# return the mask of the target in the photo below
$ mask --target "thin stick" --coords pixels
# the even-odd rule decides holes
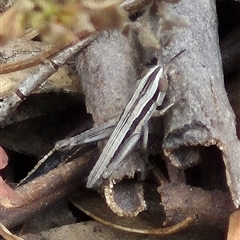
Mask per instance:
[[[9,96],[3,99],[0,103],[0,123],[11,113],[15,110],[24,99],[42,84],[43,84],[46,79],[54,73],[56,72],[59,67],[65,63],[69,58],[82,49],[95,39],[98,35],[97,31],[95,33],[91,34],[85,38],[79,41],[70,47],[65,49],[57,54],[50,60],[46,59],[44,65],[40,67],[37,72],[33,75],[27,78],[19,87],[16,92],[14,92]],[[0,125],[3,127],[4,123],[1,123]]]

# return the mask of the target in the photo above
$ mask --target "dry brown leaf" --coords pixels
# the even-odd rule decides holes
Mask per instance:
[[[1,27],[0,30],[0,45],[4,44],[8,41],[13,38],[19,37],[23,30],[23,27],[21,23],[23,15],[26,11],[30,11],[33,7],[33,5],[31,1],[27,0],[18,0],[15,4],[4,13],[0,16]]]
[[[64,45],[67,43],[74,41],[84,32],[92,33],[96,30],[100,30],[123,27],[123,23],[127,18],[127,13],[119,5],[123,0],[106,0],[99,2],[86,0],[76,1],[45,1],[17,0],[14,5],[0,16],[1,27],[0,32],[0,45],[4,44],[8,41],[21,35],[26,26],[30,26],[39,31],[43,39],[52,43],[56,43],[59,45]]]
[[[119,217],[109,209],[104,199],[103,199],[96,193],[82,189],[81,193],[76,193],[72,195],[69,199],[73,205],[95,220],[99,222],[112,228],[118,229],[127,232],[144,234],[159,235],[167,235],[171,234],[176,233],[186,228],[190,225],[195,221],[195,216],[190,216],[182,220],[178,223],[174,225],[169,226],[164,226],[163,215],[157,210],[146,213],[141,213],[137,216],[133,218],[125,217]]]

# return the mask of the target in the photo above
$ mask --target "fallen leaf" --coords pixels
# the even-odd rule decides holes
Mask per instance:
[[[103,224],[112,228],[121,230],[127,232],[144,234],[149,235],[157,235],[162,236],[180,232],[182,230],[188,227],[195,222],[195,217],[191,216],[181,219],[178,223],[171,225],[165,225],[164,216],[161,211],[155,211],[141,212],[138,216],[134,217],[121,217],[111,211],[108,207],[104,199],[97,194],[92,191],[81,189],[81,193],[77,191],[68,198],[71,203],[77,208],[81,211],[95,220]],[[151,209],[153,209],[153,205],[149,207]]]

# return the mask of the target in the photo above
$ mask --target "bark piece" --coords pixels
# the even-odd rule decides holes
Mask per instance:
[[[128,38],[119,32],[116,31],[112,32],[104,32],[79,55],[76,61],[78,71],[82,82],[82,86],[86,97],[86,101],[87,111],[92,114],[94,121],[96,125],[106,122],[111,119],[119,116],[129,101],[135,89],[140,72],[139,70],[141,55],[138,50],[138,46],[133,36]],[[133,177],[132,171],[140,167],[133,168],[132,164],[129,164],[128,167],[118,169],[121,173],[115,175],[122,176]],[[119,203],[115,203],[108,193],[110,191],[105,191],[108,205],[110,206],[117,205],[119,206]],[[131,209],[137,209],[137,214],[139,213],[139,209],[143,210],[145,208],[144,201],[139,200],[139,205]],[[134,196],[135,192],[133,192],[125,185],[126,191],[133,195],[128,195],[129,201],[140,196]],[[105,186],[105,189],[111,189],[111,191],[119,191],[121,188],[113,188],[109,182],[109,186]],[[121,215],[126,209],[115,212]],[[143,191],[137,193],[138,194],[142,195]],[[131,211],[127,211],[129,216]],[[112,195],[118,195],[116,192]],[[137,185],[135,189],[139,189]],[[122,179],[117,178],[118,181]]]
[[[178,222],[185,217],[195,215],[197,218],[197,225],[207,226],[215,227],[219,229],[225,229],[227,225],[228,219],[229,216],[234,209],[234,206],[232,202],[229,194],[217,190],[211,191],[204,191],[203,189],[189,186],[183,183],[177,182],[162,186],[158,188],[158,192],[161,194],[162,204],[165,210],[167,219],[171,225]]]
[[[146,209],[146,205],[143,195],[144,197],[143,187],[141,183],[137,183],[134,181],[126,181],[123,180],[116,184],[109,184],[104,187],[104,192],[106,199],[106,201],[109,207],[112,211],[116,213],[120,216],[125,216],[132,217],[136,216],[141,212]],[[131,198],[128,197],[131,196]]]
[[[76,61],[78,73],[81,79],[82,85],[86,98],[87,111],[92,114],[95,124],[98,125],[105,122],[121,113],[124,107],[126,106],[134,91],[136,86],[136,81],[139,76],[139,54],[136,48],[134,40],[129,40],[119,32],[115,31],[113,32],[103,32],[100,37],[99,37],[86,48],[83,51],[78,57]]]
[[[229,103],[224,87],[220,53],[218,41],[217,22],[215,3],[207,0],[203,2],[194,4],[189,0],[184,0],[174,5],[174,10],[185,17],[188,21],[189,27],[182,29],[178,29],[171,43],[165,53],[167,55],[176,53],[183,49],[187,50],[178,60],[174,65],[175,72],[170,72],[170,86],[167,95],[171,102],[177,99],[176,103],[167,113],[164,117],[165,129],[165,138],[163,144],[164,151],[174,165],[181,168],[185,168],[198,163],[201,159],[199,153],[199,146],[205,146],[216,145],[221,150],[226,169],[227,180],[234,202],[237,207],[240,203],[240,186],[239,182],[240,174],[240,165],[238,159],[240,152],[240,145],[236,135],[235,117]]]

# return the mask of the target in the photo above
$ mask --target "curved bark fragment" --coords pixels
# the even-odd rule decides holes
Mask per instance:
[[[173,6],[174,10],[185,17],[188,21],[188,27],[177,30],[173,40],[166,51],[166,55],[172,55],[182,49],[186,49],[186,51],[178,60],[174,67],[175,71],[170,72],[170,86],[167,94],[168,101],[172,102],[177,99],[176,103],[167,113],[164,117],[165,127],[165,138],[163,144],[164,151],[174,165],[180,168],[185,168],[198,163],[201,159],[199,152],[200,146],[205,146],[216,145],[222,152],[223,159],[226,166],[227,180],[232,196],[234,202],[237,207],[240,203],[240,164],[238,160],[240,153],[240,144],[236,135],[235,116],[230,106],[224,86],[221,60],[218,39],[216,9],[214,1],[205,0],[194,4],[189,0],[183,0]]]
[[[87,111],[92,114],[95,124],[98,125],[107,121],[111,118],[118,116],[126,105],[134,92],[139,74],[138,70],[139,68],[139,54],[136,49],[134,40],[130,40],[119,32],[116,31],[112,32],[104,32],[93,42],[81,52],[76,61],[78,71],[86,98]]]
[[[136,39],[133,37],[126,37],[118,31],[111,32],[104,32],[86,48],[83,51],[77,58],[76,63],[77,69],[81,79],[82,85],[86,98],[86,103],[87,111],[92,114],[95,124],[98,125],[108,121],[119,116],[129,101],[135,89],[140,73],[139,69],[141,56]],[[111,209],[116,213],[120,215],[131,216],[135,216],[141,211],[145,210],[145,203],[143,199],[143,191],[141,192],[137,191],[139,187],[137,182],[134,183],[136,190],[132,192],[132,186],[125,185],[124,191],[130,193],[125,201],[130,203],[132,199],[138,199],[133,203],[137,205],[130,209],[124,205],[118,202],[118,197],[112,197],[114,196],[122,196],[122,188],[114,187],[111,180],[104,185],[106,201]],[[139,168],[140,161],[134,161],[135,157],[131,154],[125,159],[126,167],[118,167],[114,180],[114,186],[125,176],[133,178],[135,173],[141,166]],[[137,162],[138,167],[133,164]],[[138,158],[140,158],[138,153]]]

